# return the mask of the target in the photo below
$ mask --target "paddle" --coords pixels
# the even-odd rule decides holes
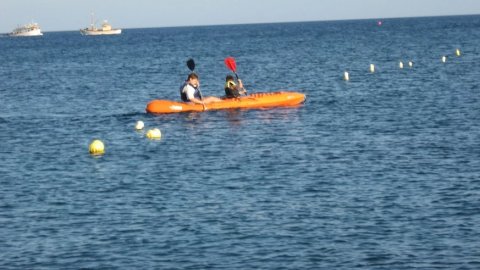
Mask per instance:
[[[193,59],[191,57],[186,63],[188,68],[189,68],[190,71],[194,72],[195,68],[195,63]],[[200,94],[200,100],[203,100],[203,96],[200,90],[200,86],[198,86],[199,96]]]
[[[228,69],[229,69],[235,74],[237,81],[239,80],[238,73],[237,75],[236,68],[237,70],[235,59],[232,57],[226,57],[224,61]],[[245,93],[245,94],[247,93],[246,89],[244,87]]]

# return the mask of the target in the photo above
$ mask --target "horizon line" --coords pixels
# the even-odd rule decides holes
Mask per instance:
[[[297,23],[303,23],[326,22],[351,21],[381,20],[391,20],[402,19],[425,18],[448,17],[461,17],[476,16],[480,16],[480,14],[456,14],[452,15],[434,15],[416,16],[394,17],[382,17],[360,18],[343,19],[321,20],[313,20],[299,21],[295,20],[289,21],[258,22],[244,23],[237,23],[215,24],[184,25],[158,26],[132,27],[120,28],[123,30],[152,29],[163,28],[185,28],[202,27],[231,26],[254,25],[280,24]],[[84,28],[77,29],[59,30],[55,30],[41,31],[45,33],[72,32],[79,31]],[[9,31],[5,33],[1,33],[0,35],[11,33]]]

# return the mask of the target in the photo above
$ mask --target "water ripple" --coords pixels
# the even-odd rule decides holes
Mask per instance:
[[[158,269],[439,269],[478,269],[480,265],[479,240],[480,170],[480,100],[478,96],[478,16],[387,20],[380,29],[374,20],[129,30],[116,38],[88,39],[72,32],[50,33],[39,39],[2,39],[0,127],[0,269]],[[178,85],[188,72],[184,62],[190,56],[197,60],[204,95],[221,95],[226,72],[222,59],[233,54],[238,62],[238,71],[251,93],[289,89],[306,93],[308,98],[303,107],[263,110],[240,110],[164,115],[145,114],[145,105],[153,98],[178,99]],[[145,131],[135,132],[134,123],[143,120],[148,128],[161,128],[162,140],[146,140]],[[88,143],[97,138],[105,142],[107,153],[99,158],[88,155]],[[416,62],[413,68],[398,69],[399,60]],[[351,81],[343,82],[342,75],[346,69],[351,73]],[[374,62],[378,73],[370,74],[367,67]],[[458,58],[453,55],[458,46],[464,55]],[[446,54],[451,56],[445,65],[439,59]]]

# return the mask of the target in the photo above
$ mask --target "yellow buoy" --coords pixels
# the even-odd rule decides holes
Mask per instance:
[[[458,57],[461,56],[461,52],[460,49],[456,49],[456,54]]]
[[[137,121],[136,126],[135,124],[135,129],[138,130],[142,130],[144,127],[144,122],[142,121]]]
[[[370,72],[373,73],[375,72],[375,65],[374,64],[370,64]]]
[[[442,57],[442,62],[445,63],[446,63],[447,59],[447,57],[445,56]]]
[[[399,64],[399,68],[402,69],[404,68],[404,65],[402,61],[400,61]]]
[[[146,134],[146,137],[150,139],[160,139],[161,137],[161,131],[157,128],[149,130]]]
[[[99,140],[95,140],[90,144],[89,149],[90,154],[97,155],[99,155],[104,154],[105,150],[105,148],[103,142]]]
[[[350,80],[349,75],[349,74],[346,70],[344,73],[344,79],[345,81],[349,81]]]

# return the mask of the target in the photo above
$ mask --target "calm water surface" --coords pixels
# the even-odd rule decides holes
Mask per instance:
[[[380,28],[375,20],[330,22],[125,30],[121,36],[83,37],[77,32],[46,33],[42,38],[0,38],[0,269],[480,269],[480,16],[452,17],[386,20]],[[237,58],[238,71],[251,93],[289,89],[307,94],[307,102],[299,108],[219,111],[165,115],[146,115],[144,107],[151,99],[178,99],[178,88],[188,72],[185,62],[190,56],[196,60],[204,95],[223,95],[223,79],[228,72],[222,61],[227,55]],[[147,141],[144,132],[133,131],[137,120],[143,120],[148,128],[161,128],[163,136],[160,141]],[[88,155],[88,144],[97,137],[105,142],[106,154],[100,158]],[[342,81],[343,71],[350,71],[350,82]],[[369,64],[376,64],[377,73],[369,74]],[[457,47],[463,52],[461,57],[454,56]],[[404,61],[405,69],[398,69],[398,61]],[[440,61],[443,54],[449,57],[445,64]],[[408,68],[408,61],[414,61],[414,68]]]

